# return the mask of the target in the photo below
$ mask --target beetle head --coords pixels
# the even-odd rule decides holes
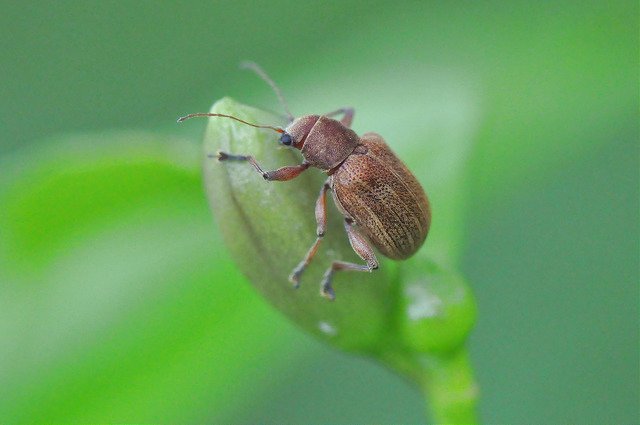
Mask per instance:
[[[280,139],[280,143],[287,146],[292,146],[297,149],[301,149],[308,135],[320,117],[317,115],[307,115],[296,119],[286,128]]]

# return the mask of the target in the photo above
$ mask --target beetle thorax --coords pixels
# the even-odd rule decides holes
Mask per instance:
[[[294,121],[287,130],[292,136],[296,142],[302,141],[301,152],[305,160],[312,166],[323,170],[328,171],[336,167],[348,157],[359,143],[359,138],[355,132],[338,121],[324,116],[304,116]]]

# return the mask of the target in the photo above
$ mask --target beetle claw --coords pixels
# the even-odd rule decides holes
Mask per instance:
[[[300,287],[300,277],[302,270],[295,269],[290,275],[288,280],[292,283],[294,288],[297,289]]]
[[[327,282],[323,281],[320,293],[320,295],[326,298],[330,301],[334,301],[335,299],[335,293],[332,287],[330,282],[326,281]]]

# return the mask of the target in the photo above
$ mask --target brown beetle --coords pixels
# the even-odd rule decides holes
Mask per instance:
[[[345,108],[323,115],[309,115],[294,119],[277,87],[269,77],[255,63],[245,63],[244,67],[252,69],[272,87],[290,118],[290,123],[285,129],[269,126],[252,124],[229,115],[206,113],[191,114],[180,118],[179,122],[198,116],[217,116],[230,118],[255,127],[271,129],[281,134],[279,143],[300,150],[303,157],[301,164],[265,172],[251,155],[231,155],[220,151],[217,156],[220,161],[229,160],[247,161],[268,181],[287,181],[295,178],[311,166],[327,172],[328,178],[322,187],[316,203],[317,238],[303,259],[291,273],[289,280],[298,288],[301,275],[316,253],[326,229],[326,192],[331,190],[336,205],[345,218],[344,225],[351,247],[366,264],[362,265],[335,260],[325,273],[321,283],[321,295],[333,300],[335,296],[331,283],[334,273],[339,270],[370,271],[377,269],[379,264],[371,245],[391,259],[400,260],[408,258],[418,250],[425,240],[430,226],[431,216],[429,203],[424,191],[415,177],[387,146],[382,137],[374,133],[367,133],[360,137],[350,128],[354,114],[354,108]],[[340,114],[344,115],[340,121],[330,118]]]

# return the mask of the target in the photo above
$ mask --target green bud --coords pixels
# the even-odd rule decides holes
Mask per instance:
[[[467,338],[475,322],[476,314],[475,303],[469,287],[462,276],[456,273],[445,269],[431,262],[417,258],[409,260],[403,267],[400,278],[401,284],[401,308],[402,312],[399,325],[402,336],[403,343],[413,351],[420,353],[446,353],[460,348]]]
[[[334,260],[362,263],[350,246],[343,226],[343,217],[329,199],[327,231],[317,254],[303,275],[298,290],[288,280],[288,276],[305,255],[316,239],[315,203],[326,177],[320,170],[311,168],[290,182],[268,182],[246,161],[218,161],[217,152],[253,156],[265,171],[302,163],[300,152],[278,146],[279,134],[269,129],[259,129],[222,116],[209,119],[204,146],[204,176],[207,195],[227,247],[238,266],[254,287],[274,306],[302,328],[320,338],[345,350],[366,353],[417,383],[429,399],[433,416],[439,423],[475,422],[475,399],[477,390],[463,344],[475,321],[475,304],[469,288],[462,277],[427,258],[424,251],[407,261],[397,263],[383,258],[380,269],[371,273],[343,272],[335,274],[333,284],[337,299],[332,302],[320,296],[320,283],[325,272]],[[282,117],[239,104],[226,97],[212,106],[211,113],[230,115],[254,124],[285,127]]]
[[[274,306],[307,331],[342,348],[359,351],[370,351],[376,347],[389,329],[389,318],[393,316],[394,300],[392,284],[393,268],[384,264],[373,273],[344,272],[336,274],[333,283],[337,298],[333,303],[319,295],[319,285],[323,274],[334,260],[362,262],[350,247],[342,223],[342,217],[328,198],[328,226],[325,236],[314,259],[302,276],[300,287],[296,290],[288,280],[289,274],[302,259],[316,238],[315,202],[327,175],[316,169],[309,169],[296,179],[286,182],[267,182],[247,162],[233,161],[219,162],[215,156],[218,151],[234,154],[252,155],[265,171],[301,163],[301,154],[291,149],[279,147],[277,133],[272,130],[255,128],[227,118],[214,117],[209,120],[204,143],[204,176],[207,195],[223,235],[224,240],[238,266],[257,290]],[[214,104],[211,112],[231,115],[252,123],[281,126],[286,124],[281,117],[239,104],[227,97]]]

